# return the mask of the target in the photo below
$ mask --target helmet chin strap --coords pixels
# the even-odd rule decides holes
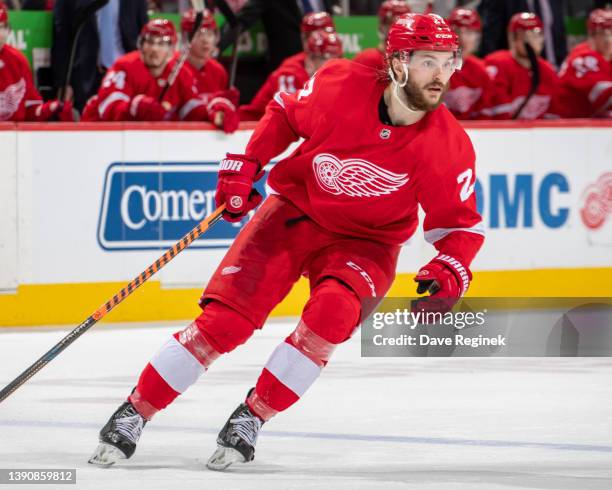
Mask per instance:
[[[389,67],[389,74],[392,80],[393,85],[392,94],[395,98],[402,108],[410,113],[415,114],[422,112],[423,111],[414,110],[404,103],[400,96],[399,90],[405,87],[408,82],[408,68],[406,63],[401,63],[402,68],[404,75],[404,79],[402,83],[398,82],[393,71],[392,67]]]

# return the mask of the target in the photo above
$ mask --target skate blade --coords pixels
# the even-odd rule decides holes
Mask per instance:
[[[208,469],[215,471],[220,471],[224,470],[234,463],[244,463],[245,459],[242,454],[235,449],[224,447],[218,447],[211,457],[209,459],[206,465]]]
[[[100,443],[94,453],[88,461],[88,463],[99,466],[106,467],[110,466],[122,459],[126,459],[122,451],[115,447],[109,444],[104,443]]]

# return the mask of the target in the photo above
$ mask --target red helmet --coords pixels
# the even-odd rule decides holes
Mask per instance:
[[[411,12],[410,8],[405,0],[385,0],[380,6],[378,13],[379,19],[380,24],[390,24],[396,20],[400,16]]]
[[[176,30],[173,23],[166,19],[154,19],[145,24],[141,30],[140,37],[143,40],[151,38],[160,38],[165,42],[175,44],[177,40]]]
[[[3,24],[8,25],[8,10],[6,6],[3,2],[0,2],[0,24]]]
[[[543,29],[543,23],[541,19],[536,14],[527,12],[521,12],[513,15],[510,20],[508,26],[508,32],[516,32],[519,30],[528,30]]]
[[[183,33],[191,33],[195,25],[196,17],[196,13],[194,9],[189,9],[182,14],[180,26]],[[202,16],[202,20],[200,25],[200,29],[204,29],[217,30],[217,25],[214,16],[210,10],[204,9]]]
[[[479,15],[476,10],[460,7],[454,9],[451,13],[447,23],[454,28],[464,28],[481,31],[481,20]]]
[[[335,31],[335,24],[332,17],[329,13],[325,12],[313,12],[305,15],[302,20],[301,25],[301,31],[305,34],[309,34],[314,31],[322,29]]]
[[[406,53],[417,50],[444,51],[452,51],[457,52],[459,48],[457,35],[439,15],[433,14],[411,14],[403,14],[391,27],[387,38],[386,55],[390,58],[395,52]]]
[[[588,18],[587,23],[587,29],[590,33],[598,29],[607,29],[612,28],[612,9],[609,8],[605,9],[596,9],[591,12]]]
[[[343,53],[342,43],[340,37],[334,32],[323,30],[312,31],[309,37],[304,51],[308,54],[322,56],[328,58],[338,58],[342,57]]]

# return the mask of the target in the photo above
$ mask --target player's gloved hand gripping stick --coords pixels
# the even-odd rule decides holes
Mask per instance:
[[[250,211],[261,203],[262,197],[253,187],[254,182],[258,181],[264,174],[262,166],[258,160],[245,155],[228,153],[225,158],[220,162],[219,175],[215,200],[218,207],[225,205],[224,220],[232,222],[239,221]]]
[[[67,335],[50,350],[4,388],[0,392],[0,403],[4,400],[45,366],[79,337],[92,327],[152,276],[209,229],[213,225],[220,220],[225,209],[225,205],[221,204],[214,212],[203,220],[139,275],[99,308],[83,322]]]
[[[440,254],[419,270],[414,279],[418,284],[417,289],[417,294],[429,292],[430,296],[417,300],[413,302],[413,310],[418,310],[444,313],[451,310],[460,297],[466,293],[472,278],[470,270],[453,257],[444,254]]]

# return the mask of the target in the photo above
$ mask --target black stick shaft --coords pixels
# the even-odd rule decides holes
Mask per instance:
[[[237,69],[238,55],[238,46],[241,33],[240,27],[239,26],[234,29],[236,29],[236,33],[234,41],[231,58],[229,85],[230,88],[235,86],[235,82]]]
[[[164,99],[169,89],[175,82],[189,55],[190,48],[193,38],[198,31],[202,22],[203,16],[203,12],[197,12],[193,28],[192,29],[188,36],[187,42],[183,47],[181,55],[169,76],[158,98],[158,102],[161,103]]]
[[[529,92],[520,106],[513,115],[511,119],[515,120],[519,118],[523,110],[538,89],[540,84],[540,73],[537,55],[529,43],[525,42],[524,45],[530,63],[531,85]]]
[[[230,88],[235,86],[235,82],[238,57],[238,46],[239,40],[242,30],[237,17],[225,0],[214,0],[214,3],[221,12],[231,29],[235,29],[235,34],[234,43],[231,56],[229,83]]]

